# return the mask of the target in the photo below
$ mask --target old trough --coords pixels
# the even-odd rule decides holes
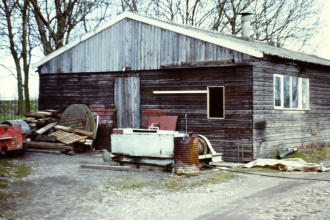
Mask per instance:
[[[148,165],[152,165],[164,167],[173,167],[177,174],[192,175],[198,175],[199,169],[198,161],[201,160],[222,161],[222,154],[215,152],[207,138],[201,135],[195,135],[195,137],[189,137],[186,132],[172,131],[173,130],[147,129],[121,128],[113,129],[111,136],[111,152],[113,156],[113,160],[122,164],[130,163]],[[189,138],[195,140],[190,142]]]

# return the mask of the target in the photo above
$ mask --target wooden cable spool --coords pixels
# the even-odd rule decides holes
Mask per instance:
[[[70,127],[73,129],[79,129],[88,131],[93,132],[93,139],[95,139],[96,135],[96,125],[95,120],[92,113],[88,107],[86,105],[82,104],[73,104],[66,108],[62,114],[60,120],[60,125]]]

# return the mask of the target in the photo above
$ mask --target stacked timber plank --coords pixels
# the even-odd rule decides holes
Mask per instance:
[[[25,142],[24,146],[29,149],[45,149],[49,152],[49,149],[62,151],[67,152],[71,151],[71,154],[78,149],[81,150],[91,149],[93,143],[93,139],[94,133],[92,132],[81,129],[77,129],[70,127],[61,125],[60,120],[61,114],[56,110],[44,110],[46,111],[31,112],[25,113],[26,118],[22,119],[30,125],[31,133],[29,137],[29,141]]]

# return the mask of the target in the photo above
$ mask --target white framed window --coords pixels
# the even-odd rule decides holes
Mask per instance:
[[[274,74],[273,82],[274,88],[273,86],[274,96],[274,108],[277,109],[302,110],[309,110],[309,79],[307,78],[296,77]]]
[[[207,89],[207,118],[210,119],[224,119],[225,117],[225,87],[223,86],[208,86]]]

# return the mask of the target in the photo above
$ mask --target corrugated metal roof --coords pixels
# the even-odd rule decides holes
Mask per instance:
[[[264,55],[276,56],[282,58],[298,61],[311,63],[323,65],[330,66],[330,60],[325,59],[314,55],[311,55],[291,50],[281,47],[273,46],[268,44],[268,43],[251,39],[246,39],[232,35],[225,34],[213,31],[200,29],[194,27],[178,24],[171,23],[176,26],[191,30],[196,32],[203,33],[216,38],[223,38],[232,41],[232,43],[246,47],[250,47],[250,48],[260,52]],[[168,22],[164,23],[172,24]]]
[[[217,32],[199,29],[189,26],[162,21],[137,14],[128,12],[125,12],[114,18],[101,28],[94,32],[88,33],[75,41],[66,45],[41,59],[41,60],[32,66],[38,67],[49,61],[55,57],[61,54],[80,43],[86,40],[114,24],[126,18],[138,21],[155,26],[185,35],[211,43],[224,47],[259,58],[262,58],[268,55],[287,59],[297,61],[317,64],[326,66],[330,66],[330,60],[325,59],[315,56],[273,46],[263,42],[243,39],[236,36],[223,34]]]

